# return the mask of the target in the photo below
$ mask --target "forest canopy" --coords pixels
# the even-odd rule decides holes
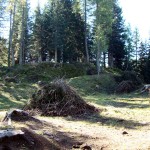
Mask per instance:
[[[30,1],[28,0],[0,0],[0,63],[2,66],[6,65],[11,68],[17,64],[21,65],[34,62],[38,63],[41,62],[70,63],[70,64],[78,62],[83,63],[93,63],[97,69],[98,74],[102,72],[106,68],[116,68],[122,70],[134,71],[143,78],[145,82],[150,83],[150,78],[149,80],[150,73],[149,69],[150,63],[150,46],[149,42],[141,41],[140,38],[138,28],[131,32],[130,26],[126,26],[122,13],[122,9],[119,5],[117,0],[49,0],[42,8],[39,1],[35,10],[31,10]],[[4,35],[9,35],[8,38]]]

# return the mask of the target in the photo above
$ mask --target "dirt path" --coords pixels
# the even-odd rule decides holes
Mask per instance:
[[[68,121],[62,118],[40,118],[40,119],[45,121],[56,129],[57,129],[57,133],[55,135],[55,139],[61,143],[65,150],[66,149],[71,149],[72,145],[76,143],[77,142],[82,142],[85,144],[89,145],[92,149],[93,150],[146,150],[150,149],[150,131],[148,128],[140,131],[141,130],[132,130],[118,129],[111,127],[103,126],[98,124],[88,124],[84,122],[76,121]],[[49,132],[48,128],[46,131],[44,128],[45,132]]]
[[[69,117],[65,118],[57,117],[35,117],[39,120],[31,120],[19,122],[12,122],[13,127],[15,127],[15,129],[24,127],[29,129],[34,132],[45,137],[52,142],[56,142],[57,143],[60,150],[71,150],[73,146],[79,146],[79,143],[83,145],[79,148],[75,148],[81,150],[82,146],[86,145],[90,146],[93,150],[150,150],[150,127],[149,123],[146,127],[139,127],[139,129],[126,129],[118,127],[118,128],[113,127],[100,124],[99,122],[95,123],[90,123],[76,119],[69,118]],[[45,149],[48,150],[52,150],[51,148],[49,149]],[[1,122],[1,126],[2,128],[2,124]]]

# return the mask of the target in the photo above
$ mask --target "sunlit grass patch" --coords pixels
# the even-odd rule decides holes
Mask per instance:
[[[4,85],[0,87],[0,110],[6,110],[10,108],[22,108],[27,102],[30,98],[33,93],[36,89],[37,88],[36,85],[21,83],[15,84],[17,83],[5,83]]]
[[[150,98],[148,97],[138,95],[137,98],[134,94],[116,95],[112,95],[104,94],[98,93],[100,94],[87,96],[84,97],[88,102],[93,103],[99,106],[99,108],[103,110],[99,115],[105,120],[105,124],[113,126],[117,126],[130,128],[134,128],[133,126],[141,127],[150,122],[150,102],[149,104]]]

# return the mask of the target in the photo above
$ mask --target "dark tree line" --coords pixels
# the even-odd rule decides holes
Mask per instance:
[[[133,70],[144,77],[142,78],[147,82],[149,82],[150,70],[149,68],[150,64],[150,46],[149,42],[141,42],[137,28],[134,32],[130,31],[130,27],[125,26],[122,14],[122,10],[118,4],[117,0],[49,0],[43,8],[38,3],[33,16],[30,11],[30,4],[29,0],[0,0],[0,25],[3,24],[4,18],[4,14],[6,15],[10,23],[9,36],[8,42],[3,38],[0,39],[1,43],[1,47],[6,47],[0,50],[2,61],[5,56],[3,51],[7,52],[6,48],[8,48],[7,56],[8,58],[8,67],[13,66],[18,63],[21,65],[33,61],[38,62],[47,61],[51,61],[58,63],[90,62],[96,64],[98,73],[100,73],[105,67],[116,68],[123,70]],[[91,10],[93,13],[93,18],[90,23],[88,20],[88,16]],[[89,7],[93,9],[88,11]],[[4,29],[1,26],[1,31]],[[7,12],[3,10],[7,9]]]

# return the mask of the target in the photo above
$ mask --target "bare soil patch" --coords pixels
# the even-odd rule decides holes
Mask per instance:
[[[150,128],[148,125],[146,129],[138,130],[136,130],[120,128],[116,128],[112,127],[104,126],[98,123],[96,123],[90,124],[85,122],[79,121],[69,121],[63,118],[42,118],[40,119],[45,120],[51,124],[55,127],[57,127],[58,132],[55,135],[58,140],[64,149],[71,149],[72,145],[74,145],[78,142],[84,143],[84,144],[89,146],[94,150],[102,150],[100,149],[107,150],[146,150],[150,149]],[[65,139],[66,142],[62,141]],[[60,135],[60,133],[64,133]],[[67,142],[70,141],[72,142]]]
[[[98,122],[96,123],[88,123],[77,118],[73,119],[69,117],[65,118],[59,117],[41,117],[37,116],[36,118],[24,121],[18,122],[20,121],[12,121],[12,127],[15,127],[15,129],[20,129],[25,132],[25,136],[19,136],[12,139],[7,138],[2,140],[0,144],[1,145],[0,149],[8,148],[11,150],[20,150],[24,149],[31,150],[35,149],[38,150],[44,149],[45,150],[53,150],[57,149],[64,150],[77,149],[81,150],[86,148],[86,146],[91,148],[93,150],[146,150],[150,149],[150,127],[148,124],[145,129],[145,127],[138,130],[132,129],[117,128],[103,125]]]

